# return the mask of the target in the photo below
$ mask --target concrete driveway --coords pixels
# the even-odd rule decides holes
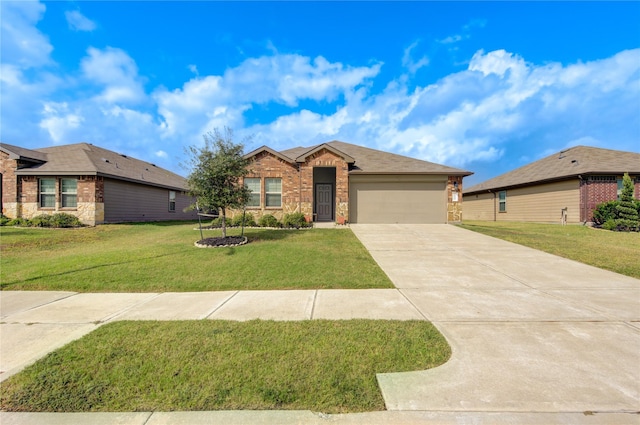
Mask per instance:
[[[446,335],[453,349],[452,360],[440,367],[429,371],[378,375],[388,410],[512,412],[634,412],[640,411],[640,281],[448,225],[352,225],[353,231],[407,299]],[[627,419],[631,422],[639,421],[636,415]]]
[[[29,425],[34,424],[116,423],[132,425],[165,424],[252,423],[429,424],[562,423],[617,424],[640,423],[640,281],[448,225],[352,225],[352,230],[395,284],[396,289],[360,290],[236,291],[193,293],[81,294],[70,292],[22,292],[0,291],[0,382],[43,355],[113,320],[185,320],[216,319],[239,320],[261,319],[294,320],[367,318],[408,320],[423,319],[432,321],[446,337],[454,350],[450,362],[433,370],[378,375],[378,380],[389,411],[327,416],[306,411],[290,412],[154,412],[83,414],[0,413],[0,423]]]

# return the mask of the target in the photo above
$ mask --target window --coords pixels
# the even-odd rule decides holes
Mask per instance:
[[[499,194],[499,212],[506,212],[506,191],[500,191]]]
[[[620,199],[623,189],[623,179],[621,178],[619,179],[617,179],[617,200],[621,200]]]
[[[61,181],[61,208],[77,208],[77,179],[63,178]]]
[[[169,212],[175,212],[176,208],[176,192],[174,191],[169,191]]]
[[[55,208],[56,194],[56,180],[52,178],[44,178],[39,180],[39,200],[40,208]]]
[[[265,178],[265,199],[266,207],[281,207],[282,199],[281,201],[282,195],[281,196],[282,189],[281,178]]]
[[[260,182],[261,184],[260,178],[244,178],[244,184],[247,189],[251,191],[250,197],[246,207],[260,207]]]

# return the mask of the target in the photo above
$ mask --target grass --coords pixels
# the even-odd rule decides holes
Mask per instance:
[[[58,412],[211,410],[250,409],[300,409],[331,413],[339,413],[384,410],[384,403],[376,382],[375,373],[429,369],[444,363],[451,354],[449,346],[433,325],[424,321],[376,321],[372,320],[276,322],[270,321],[230,322],[205,320],[172,322],[118,322],[107,325],[47,356],[0,385],[0,408],[7,411]]]
[[[245,229],[245,234],[251,242],[239,247],[201,249],[194,247],[194,242],[200,238],[196,223],[167,223],[121,224],[77,229],[51,229],[0,227],[0,256],[1,288],[5,290],[63,290],[83,292],[140,292],[297,289],[392,288],[392,284],[351,231],[330,229],[288,230]],[[205,237],[220,236],[220,230],[206,231]],[[238,229],[229,230],[229,235],[240,234]]]
[[[545,224],[510,222],[485,222],[465,221],[461,227],[491,236],[516,243],[614,272],[640,279],[640,263],[638,259],[640,252],[640,233],[613,232],[576,225],[561,226],[554,224]]]

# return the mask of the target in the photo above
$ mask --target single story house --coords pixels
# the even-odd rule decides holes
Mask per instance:
[[[279,218],[288,213],[302,212],[309,221],[347,223],[436,223],[459,222],[462,218],[462,177],[473,174],[468,171],[338,141],[332,141],[309,147],[300,147],[279,151],[264,146],[244,155],[250,162],[250,174],[244,178],[244,183],[253,193],[246,210],[259,217],[265,214],[271,214]]]
[[[640,153],[629,152],[583,146],[575,146],[468,188],[463,194],[466,220],[549,222],[564,223],[585,223],[593,221],[593,211],[598,204],[619,198],[622,186],[622,176],[627,172],[634,181],[636,199],[640,198]]]
[[[182,211],[193,201],[187,194],[187,182],[185,178],[152,164],[87,143],[82,143],[35,149],[27,149],[3,143],[0,146],[1,211],[6,217],[30,219],[37,215],[64,212],[77,216],[84,224],[91,225],[107,223],[197,219],[196,211]]]

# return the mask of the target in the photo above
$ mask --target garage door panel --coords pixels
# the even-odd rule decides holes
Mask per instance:
[[[394,182],[360,182],[353,184],[351,199],[353,205],[352,210],[355,216],[351,220],[357,223],[446,223],[446,182],[404,182],[400,183]]]

